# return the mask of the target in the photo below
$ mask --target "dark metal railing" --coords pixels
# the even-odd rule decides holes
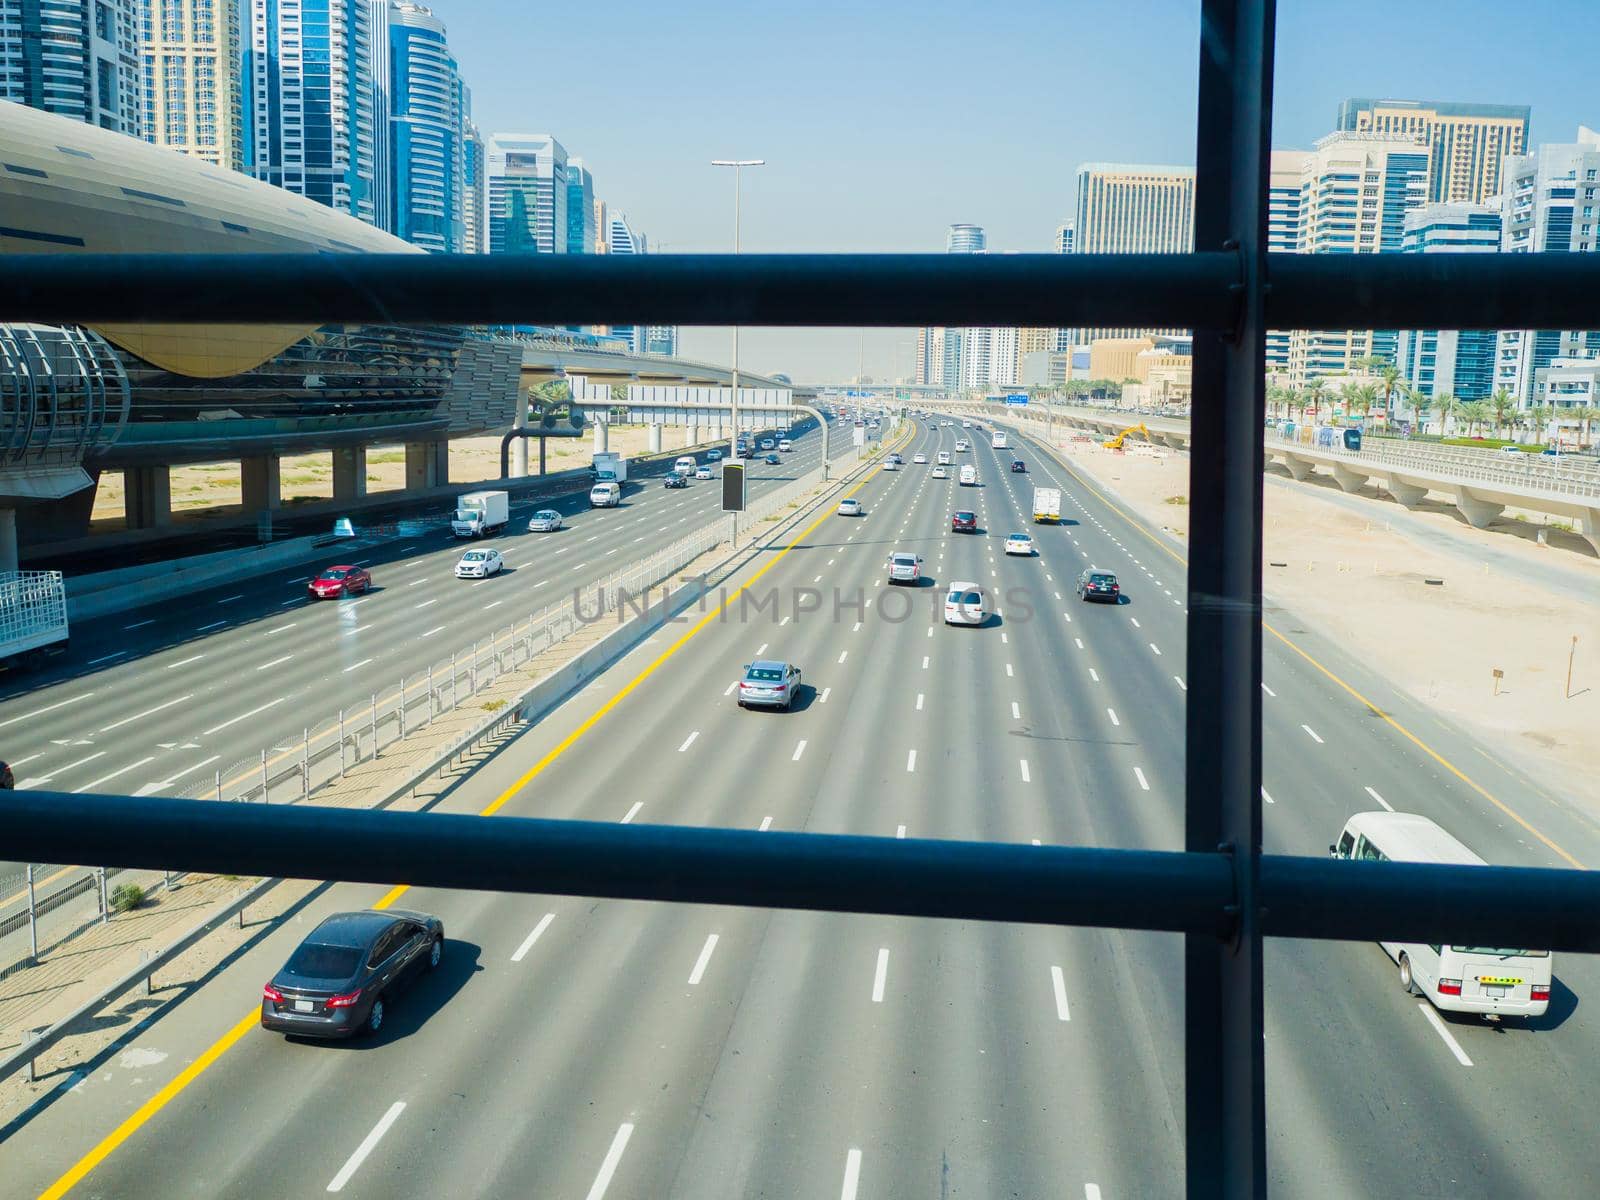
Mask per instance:
[[[1187,678],[1205,682],[1209,702],[1187,706],[1185,853],[1012,846],[426,815],[250,808],[148,798],[15,794],[0,800],[8,851],[14,858],[532,892],[1160,930],[1185,935],[1186,1185],[1189,1197],[1265,1195],[1261,956],[1263,936],[1541,945],[1560,950],[1600,950],[1600,879],[1588,872],[1336,862],[1260,855],[1261,504],[1264,330],[1271,328],[1592,328],[1600,255],[1285,256],[1264,254],[1274,20],[1273,0],[1203,0],[1194,254],[1179,256],[665,256],[644,258],[376,256],[7,256],[0,259],[0,321],[310,321],[870,325],[1185,326],[1195,328]]]

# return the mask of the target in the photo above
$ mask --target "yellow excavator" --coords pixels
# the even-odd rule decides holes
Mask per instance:
[[[1115,450],[1122,450],[1125,439],[1131,434],[1136,432],[1142,434],[1148,441],[1150,433],[1144,424],[1140,423],[1124,430],[1114,437],[1103,442],[1104,447]]]

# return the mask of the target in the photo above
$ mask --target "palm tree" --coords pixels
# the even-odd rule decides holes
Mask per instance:
[[[1379,359],[1380,366],[1378,372],[1383,388],[1383,404],[1386,420],[1393,414],[1392,399],[1397,388],[1401,386],[1401,373],[1397,366],[1391,361]]]
[[[1451,393],[1447,391],[1438,394],[1435,399],[1440,413],[1441,424],[1440,437],[1447,436],[1449,431],[1454,414],[1460,409],[1460,401]]]
[[[1508,389],[1501,387],[1492,394],[1488,402],[1495,423],[1496,435],[1510,423],[1510,418],[1514,408],[1514,401]]]
[[[1313,421],[1320,412],[1325,384],[1320,376],[1309,381],[1305,388],[1303,393],[1306,403],[1306,407],[1312,414]]]
[[[1528,410],[1533,435],[1531,440],[1535,442],[1544,442],[1546,437],[1546,430],[1551,417],[1551,409],[1544,404],[1535,402]]]
[[[1591,430],[1591,423],[1600,418],[1600,407],[1590,405],[1580,407],[1575,411],[1575,415],[1580,422],[1579,449],[1586,448],[1589,444],[1589,437]]]
[[[1486,422],[1489,416],[1489,407],[1484,401],[1470,401],[1461,406],[1462,415],[1468,421],[1468,433],[1470,437]]]
[[[1417,432],[1426,433],[1428,420],[1434,401],[1432,396],[1418,388],[1412,388],[1408,386],[1405,390],[1406,398],[1414,416]]]

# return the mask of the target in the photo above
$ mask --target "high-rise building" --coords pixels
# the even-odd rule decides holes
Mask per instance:
[[[983,252],[986,248],[986,235],[982,227],[970,224],[953,224],[948,227],[946,253],[974,253]]]
[[[565,148],[550,135],[497,133],[490,136],[487,148],[487,170],[489,251],[493,253],[567,253],[567,156]]]
[[[141,0],[0,0],[0,98],[130,135],[140,136],[142,127],[140,52]]]
[[[595,240],[594,253],[609,253],[608,235],[609,231],[609,210],[605,201],[596,196],[593,202]]]
[[[465,248],[466,194],[465,128],[469,120],[462,106],[470,104],[470,93],[461,80],[458,65],[448,46],[445,25],[426,7],[406,0],[390,4],[388,26],[388,103],[391,217],[386,227],[407,241],[434,252],[458,253]]]
[[[1409,385],[1433,398],[1448,392],[1461,400],[1477,400],[1491,395],[1493,384],[1496,332],[1492,330],[1447,330],[1429,329],[1400,331],[1397,364]],[[1401,250],[1406,253],[1497,253],[1501,245],[1501,213],[1498,206],[1457,202],[1425,204],[1406,212]]]
[[[607,213],[608,225],[606,232],[607,253],[621,255],[644,254],[644,239],[631,226],[625,213],[612,209]],[[635,351],[640,350],[645,334],[645,328],[628,325],[614,325],[609,328],[611,336],[625,339]]]
[[[376,225],[387,216],[379,213],[379,126],[388,124],[376,108],[371,0],[251,0],[244,80],[248,126],[247,168],[255,177]]]
[[[217,4],[212,0],[142,0],[141,43],[142,105],[141,131],[144,139],[235,171],[244,169],[244,125],[241,74],[240,16],[236,3]]]
[[[1077,204],[1072,224],[1074,253],[1186,253],[1193,249],[1194,168],[1181,166],[1107,163],[1084,163],[1077,168]],[[1137,337],[1155,333],[1177,334],[1182,330],[1090,328],[1067,331],[1070,344],[1081,345],[1100,339]]]
[[[1364,253],[1397,252],[1402,248],[1406,213],[1425,201],[1428,175],[1428,144],[1405,134],[1360,134],[1336,132],[1321,139],[1301,163],[1301,191],[1295,246],[1298,253]],[[1295,387],[1314,377],[1349,371],[1367,357],[1397,359],[1399,332],[1391,330],[1296,330],[1289,337],[1287,372]]]
[[[395,111],[395,99],[392,94],[390,28],[394,5],[393,0],[366,0],[369,12],[369,37],[371,49],[371,89],[373,121],[373,193],[374,223],[380,228],[392,232],[397,206],[395,194],[394,138],[396,131],[392,118]]]
[[[1073,222],[1069,220],[1058,225],[1055,233],[1054,246],[1055,252],[1059,254],[1069,254],[1074,252],[1075,232]]]
[[[1600,133],[1581,126],[1573,143],[1540,145],[1535,152],[1506,159],[1504,191],[1500,198],[1501,250],[1508,253],[1594,253],[1600,245]],[[1502,330],[1498,336],[1495,357],[1495,387],[1506,387],[1523,407],[1544,398],[1545,375],[1557,358],[1572,359],[1600,355],[1600,330]]]
[[[1336,113],[1336,131],[1405,135],[1429,146],[1428,202],[1454,201],[1483,203],[1500,193],[1503,158],[1527,153],[1530,113],[1529,106],[1360,98],[1343,100]]]
[[[914,383],[929,386],[939,386],[944,384],[944,342],[946,330],[935,327],[927,327],[918,330]]]
[[[1302,196],[1302,175],[1311,153],[1297,150],[1273,150],[1270,157],[1267,225],[1267,249],[1269,253],[1292,253],[1298,251],[1299,227]],[[1269,329],[1265,338],[1265,362],[1267,375],[1287,374],[1289,363],[1290,331]]]
[[[677,352],[678,332],[676,325],[651,325],[642,327],[643,331],[641,350],[645,353],[675,356]]]
[[[595,227],[596,213],[593,176],[581,158],[571,158],[567,165],[567,253],[576,254],[596,253],[598,244]]]
[[[464,118],[462,133],[463,184],[462,189],[462,252],[478,254],[486,253],[486,150],[482,136],[470,118]]]

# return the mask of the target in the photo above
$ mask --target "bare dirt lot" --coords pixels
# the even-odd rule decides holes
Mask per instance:
[[[1594,750],[1600,731],[1600,562],[1580,537],[1550,528],[1547,545],[1538,544],[1539,525],[1507,518],[1488,531],[1469,527],[1444,505],[1429,505],[1408,515],[1386,501],[1342,502],[1316,485],[1272,477],[1265,488],[1265,587],[1268,603],[1283,606],[1367,659],[1418,700],[1484,738],[1485,747],[1508,749],[1524,768],[1568,796],[1594,798]],[[1149,451],[1117,454],[1094,443],[1068,443],[1067,455],[1143,518],[1181,539],[1188,537],[1187,456]],[[1558,571],[1571,585],[1551,588],[1516,569],[1535,562]],[[1567,669],[1576,636],[1571,693],[1567,692]],[[1504,673],[1496,691],[1495,669]]]

